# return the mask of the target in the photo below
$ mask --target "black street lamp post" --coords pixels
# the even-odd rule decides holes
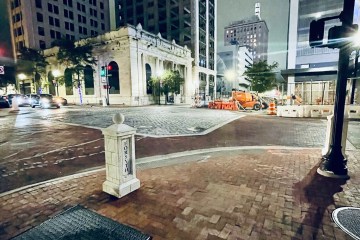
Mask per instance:
[[[349,62],[350,55],[352,51],[352,47],[353,43],[348,43],[340,46],[338,66],[338,71],[336,89],[336,94],[334,108],[334,114],[332,128],[332,140],[329,151],[322,159],[321,163],[317,171],[319,174],[327,177],[340,178],[348,178],[347,160],[342,153],[342,145],[341,147],[343,127],[345,104]],[[340,17],[343,29],[351,28],[353,19],[354,4],[354,0],[344,0],[344,4],[343,11]]]

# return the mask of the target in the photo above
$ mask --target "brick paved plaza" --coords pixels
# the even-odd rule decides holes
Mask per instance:
[[[75,204],[81,204],[103,215],[152,235],[156,239],[349,239],[330,219],[331,211],[338,207],[345,206],[359,207],[360,197],[359,150],[349,151],[349,173],[351,178],[347,181],[324,178],[315,173],[320,154],[320,149],[289,149],[285,150],[268,148],[214,153],[196,156],[195,161],[171,166],[138,170],[138,177],[141,182],[141,189],[121,199],[117,199],[102,192],[101,184],[105,180],[104,169],[72,176],[31,187],[0,196],[1,221],[0,238],[6,239],[34,226]]]
[[[142,183],[140,189],[121,199],[114,198],[102,191],[102,184],[105,180],[103,142],[102,134],[98,129],[102,115],[107,111],[106,119],[119,109],[104,109],[99,113],[89,106],[80,114],[72,108],[63,108],[60,112],[25,109],[16,115],[0,116],[0,153],[5,157],[0,163],[1,183],[23,181],[16,189],[0,193],[0,239],[9,239],[74,205],[80,204],[121,223],[129,225],[158,239],[349,239],[331,220],[331,211],[342,206],[359,207],[360,199],[359,157],[360,153],[360,123],[355,121],[350,122],[347,145],[348,163],[350,179],[346,182],[322,177],[316,173],[325,137],[326,122],[321,119],[291,119],[271,117],[257,113],[251,114],[225,112],[222,118],[207,109],[202,109],[192,118],[193,109],[166,107],[159,110],[166,121],[150,117],[142,118],[151,109],[143,108],[123,108],[118,110],[126,110],[131,124],[163,127],[165,131],[158,131],[159,136],[140,135],[136,137],[136,154],[138,161],[138,177]],[[188,136],[187,130],[169,131],[171,123],[179,127],[184,123],[191,123],[196,130]],[[40,180],[52,179],[47,182],[25,186],[39,181],[34,176],[48,176]],[[196,128],[203,123],[199,119],[203,115],[205,128]],[[82,124],[77,123],[86,116],[90,118]],[[81,126],[89,124],[96,129]],[[160,136],[166,132],[166,137]]]

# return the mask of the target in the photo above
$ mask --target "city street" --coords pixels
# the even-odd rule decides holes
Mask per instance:
[[[204,109],[196,109],[185,106],[158,106],[117,108],[113,107],[109,108],[84,106],[71,106],[58,109],[32,109],[28,107],[22,107],[18,113],[8,113],[8,109],[1,109],[0,116],[0,155],[2,156],[0,164],[0,192],[6,191],[26,185],[87,170],[96,167],[104,167],[104,148],[103,137],[99,129],[112,125],[111,117],[117,112],[125,114],[125,124],[137,128],[136,145],[136,155],[138,159],[154,156],[201,149],[242,146],[279,146],[311,148],[321,148],[325,140],[326,121],[322,119],[305,119],[281,118],[274,116],[269,116],[261,112],[251,112],[247,113]],[[352,149],[360,149],[360,121],[350,121],[347,148]]]

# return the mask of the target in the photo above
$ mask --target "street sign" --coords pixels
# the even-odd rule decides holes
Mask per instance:
[[[103,78],[102,76],[101,81],[102,83],[106,83],[106,78]]]
[[[0,74],[5,74],[5,71],[4,66],[0,66]]]

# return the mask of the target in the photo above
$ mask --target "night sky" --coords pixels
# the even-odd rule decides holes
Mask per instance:
[[[224,39],[224,27],[228,25],[231,22],[240,20],[254,15],[255,11],[255,3],[260,2],[261,6],[261,18],[266,21],[269,31],[269,35],[268,62],[271,63],[275,61],[279,63],[279,69],[286,69],[286,63],[287,39],[288,25],[289,0],[218,0],[218,11],[217,36],[218,46],[222,46]]]

